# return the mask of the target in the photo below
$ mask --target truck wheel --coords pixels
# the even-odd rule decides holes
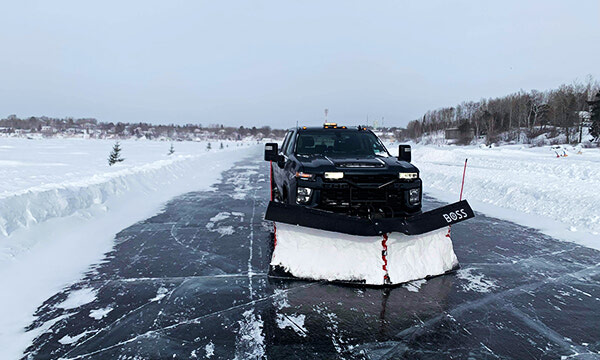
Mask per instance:
[[[281,197],[281,201],[286,204],[289,203],[288,189],[284,185],[283,189],[283,193]]]
[[[277,186],[274,180],[272,168],[271,170],[271,197],[273,201],[281,202],[281,198],[278,191]]]

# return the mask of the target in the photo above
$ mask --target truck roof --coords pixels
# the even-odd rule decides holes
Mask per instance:
[[[297,128],[299,131],[312,130],[334,130],[355,131],[368,131],[368,130],[366,126],[353,126],[351,127],[343,126],[335,124],[326,124],[321,127],[309,126],[311,127],[303,126]],[[296,128],[293,128],[289,130],[295,130]]]

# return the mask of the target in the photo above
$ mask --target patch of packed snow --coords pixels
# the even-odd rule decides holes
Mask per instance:
[[[220,226],[213,230],[218,233],[219,233],[221,237],[234,234],[235,232],[233,226]]]
[[[557,158],[549,146],[532,148],[521,145],[507,145],[490,148],[474,146],[429,146],[415,145],[412,152],[413,164],[419,168],[424,193],[447,202],[458,201],[465,159],[468,159],[463,198],[467,199],[476,211],[538,229],[544,233],[559,239],[571,241],[600,250],[600,191],[600,149],[582,149],[578,147],[565,146],[568,156]],[[391,152],[397,155],[397,149],[390,145]]]
[[[283,289],[275,289],[274,292],[273,299],[273,303],[279,311],[287,307],[291,307],[288,301],[287,293],[288,292]]]
[[[115,234],[122,229],[159,212],[162,204],[175,196],[192,191],[210,190],[212,185],[220,179],[221,173],[241,158],[253,153],[260,154],[261,146],[239,147],[231,146],[221,150],[206,151],[206,142],[183,142],[175,144],[175,154],[166,156],[170,143],[150,141],[120,141],[125,161],[109,167],[106,159],[115,141],[83,139],[63,139],[31,140],[12,138],[0,138],[0,160],[9,162],[0,164],[0,286],[3,291],[12,295],[0,297],[0,348],[8,358],[18,358],[36,335],[37,331],[23,332],[34,319],[33,314],[36,308],[65,285],[75,282],[93,263],[97,263],[113,247]]]
[[[243,319],[238,322],[240,327],[236,341],[235,360],[249,359],[261,359],[265,357],[265,349],[263,329],[264,324],[260,316],[255,314],[253,309],[243,312]]]
[[[168,289],[164,287],[160,287],[157,291],[157,293],[155,297],[149,300],[149,301],[153,302],[154,301],[159,301],[163,299],[168,293]]]
[[[97,295],[97,290],[92,288],[83,288],[70,292],[67,298],[62,302],[55,307],[65,309],[73,309],[89,303],[95,300]]]
[[[73,336],[66,335],[57,341],[60,343],[64,345],[68,345],[73,344],[75,343],[88,334],[94,332],[92,331],[85,331],[80,334]]]
[[[99,309],[95,309],[90,311],[89,316],[95,319],[95,320],[99,320],[107,316],[113,309],[113,308],[109,306],[109,307]]]
[[[211,222],[218,222],[227,219],[231,216],[231,213],[229,212],[219,212],[218,214],[208,220]]]
[[[211,358],[213,355],[214,357],[214,344],[211,340],[205,347],[205,357],[207,358]]]
[[[466,291],[471,291],[483,293],[486,293],[497,287],[497,285],[495,281],[491,279],[487,279],[483,274],[476,274],[472,273],[477,269],[475,268],[467,268],[463,269],[459,269],[457,272],[457,278],[466,281],[461,284],[462,288]]]
[[[250,183],[250,175],[259,173],[255,170],[246,169],[248,170],[238,173],[237,175],[230,178],[227,181],[228,184],[232,184],[235,186],[234,189],[233,194],[229,194],[232,198],[238,200],[242,200],[246,198],[249,192],[258,188]]]
[[[307,331],[304,325],[305,319],[305,315],[301,314],[293,315],[287,315],[278,313],[276,318],[276,322],[279,328],[282,329],[289,327],[297,334],[300,336],[305,337],[307,336]]]

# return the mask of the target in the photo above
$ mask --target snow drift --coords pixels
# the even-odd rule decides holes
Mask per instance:
[[[555,153],[548,147],[529,148],[522,145],[511,145],[492,148],[473,146],[424,146],[418,145],[413,147],[413,162],[420,170],[424,193],[446,202],[456,201],[460,189],[462,170],[465,158],[469,159],[465,181],[464,197],[468,199],[474,209],[482,213],[538,229],[551,236],[600,250],[600,212],[597,205],[600,201],[600,155],[599,149],[583,149],[583,154],[578,154],[571,146],[566,146],[568,157],[556,158]],[[397,152],[397,146],[392,145],[387,147]]]

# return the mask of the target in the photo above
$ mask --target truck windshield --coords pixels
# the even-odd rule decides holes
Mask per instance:
[[[390,156],[386,149],[376,136],[372,133],[367,131],[359,131],[345,130],[323,129],[325,130],[303,131],[299,133],[296,146],[296,155],[317,155],[340,156],[381,156],[386,157]]]

